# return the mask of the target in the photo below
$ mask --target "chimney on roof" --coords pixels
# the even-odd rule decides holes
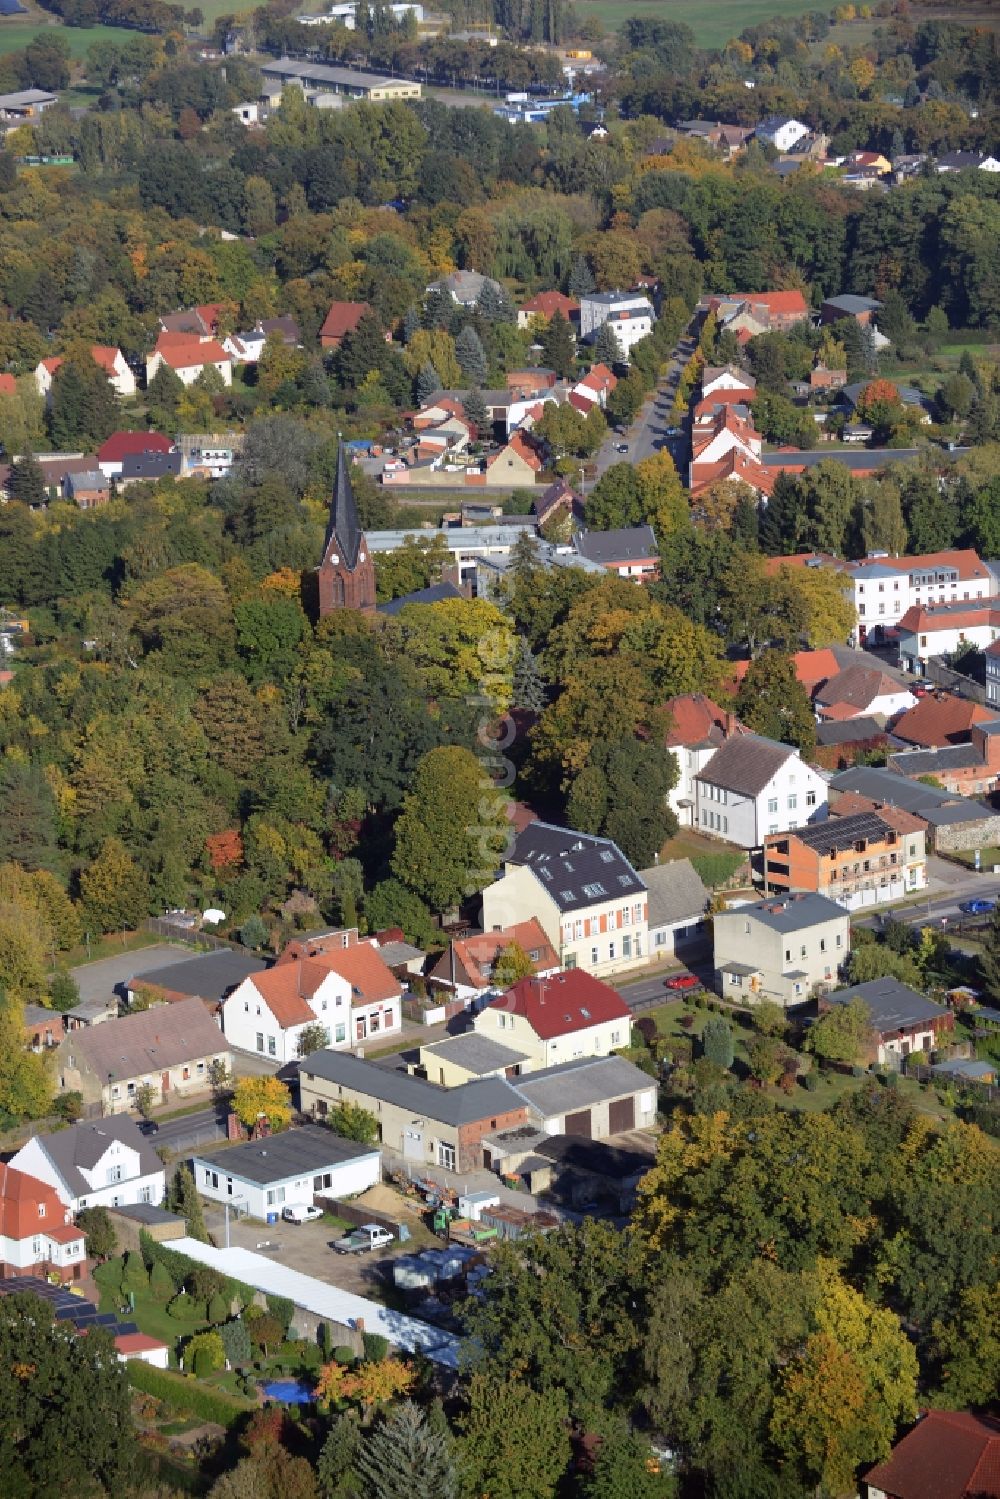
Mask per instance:
[[[726,739],[730,738],[735,733],[736,723],[736,717],[734,713],[728,710],[723,713],[723,732]]]

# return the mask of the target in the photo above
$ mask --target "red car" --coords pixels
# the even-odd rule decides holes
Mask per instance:
[[[700,981],[695,975],[687,973],[673,976],[665,980],[665,988],[669,990],[689,990],[700,986]]]

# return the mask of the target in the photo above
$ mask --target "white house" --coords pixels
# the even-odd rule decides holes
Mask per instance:
[[[485,931],[501,930],[536,917],[565,969],[582,968],[597,976],[610,974],[644,960],[648,955],[647,896],[641,876],[612,841],[535,820],[518,834],[500,877],[482,891],[482,924]]]
[[[817,691],[814,698],[814,706],[818,716],[825,721],[841,721],[859,717],[881,717],[887,721],[895,718],[915,706],[917,699],[907,688],[879,668],[852,665],[830,677]]]
[[[185,385],[192,385],[206,369],[213,368],[220,376],[225,387],[232,385],[232,357],[218,340],[171,332],[162,332],[152,353],[146,360],[146,377],[147,385],[151,382],[162,365],[169,367]]]
[[[88,1206],[129,1206],[141,1203],[159,1205],[165,1194],[165,1170],[162,1162],[132,1119],[119,1115],[92,1122],[79,1122],[55,1133],[34,1135],[11,1159],[10,1166],[52,1186],[62,1203],[75,1214]]]
[[[718,992],[732,1001],[754,1003],[766,998],[786,1007],[806,1002],[815,992],[833,988],[850,951],[850,914],[839,905],[821,894],[809,892],[786,894],[716,912],[713,919],[714,963]]]
[[[114,346],[95,345],[91,345],[91,354],[95,362],[105,375],[109,383],[120,398],[131,399],[136,394],[136,379],[121,350]],[[36,385],[40,395],[48,402],[51,398],[51,393],[54,376],[63,362],[62,357],[54,356],[42,360],[33,372]]]
[[[295,19],[302,25],[313,26],[331,24],[339,24],[350,30],[356,29],[357,0],[344,0],[344,3],[333,4],[326,13],[298,15]],[[424,21],[423,5],[406,0],[406,3],[390,3],[385,8],[397,23],[409,14],[413,14],[418,25]]]
[[[986,651],[1000,638],[1000,603],[984,600],[978,603],[955,602],[923,607],[915,605],[903,616],[898,625],[899,666],[918,675],[925,674],[927,661],[932,657],[945,656],[971,648]]]
[[[375,1036],[398,1034],[401,1028],[401,986],[372,943],[356,942],[351,946],[304,955],[294,947],[287,948],[273,968],[247,977],[222,1003],[222,1024],[228,1043],[237,1049],[265,1056],[283,1065],[300,1057],[299,1042],[304,1030],[318,1023],[325,1028],[328,1047],[345,1048]]]
[[[309,1125],[192,1157],[196,1188],[205,1197],[216,1202],[226,1203],[253,1218],[264,1220],[291,1205],[313,1205],[316,1196],[344,1198],[363,1192],[381,1180],[381,1154],[379,1148],[342,1138],[323,1125]]]
[[[477,1033],[522,1053],[521,1072],[526,1073],[582,1057],[606,1056],[629,1043],[632,1012],[617,991],[581,969],[558,972],[552,976],[523,978],[481,1010],[473,1022]]]
[[[761,845],[765,835],[817,821],[828,815],[827,783],[817,771],[801,760],[799,749],[752,734],[729,738],[694,778],[696,791],[696,824],[699,830],[750,850]]]
[[[1000,644],[994,643],[985,651],[987,703],[1000,711]]]
[[[772,116],[759,123],[754,131],[756,138],[764,143],[772,145],[779,152],[791,151],[796,144],[810,134],[810,127],[791,117]]]
[[[580,299],[581,337],[585,339],[598,331],[603,324],[610,323],[614,330],[620,347],[626,360],[633,345],[651,333],[656,319],[652,304],[643,293],[609,292],[584,294]]]
[[[703,693],[675,696],[664,705],[671,718],[664,740],[665,748],[672,754],[678,769],[677,782],[668,794],[668,802],[680,825],[694,825],[696,813],[696,777],[726,740],[734,734],[747,732],[731,712],[722,709]]]
[[[756,391],[756,382],[753,377],[730,365],[718,367],[705,367],[702,373],[701,390],[701,401],[715,396],[725,400],[730,392],[736,392],[740,400],[750,401]]]
[[[0,1274],[5,1278],[14,1275],[54,1275],[64,1281],[80,1279],[87,1269],[85,1236],[83,1230],[74,1227],[70,1210],[60,1199],[50,1184],[0,1162]]]

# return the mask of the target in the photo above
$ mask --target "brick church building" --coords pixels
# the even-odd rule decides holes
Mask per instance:
[[[371,612],[375,609],[376,593],[374,565],[359,520],[351,483],[345,445],[340,443],[334,489],[322,560],[318,570],[319,614],[324,616],[336,610],[346,608]]]

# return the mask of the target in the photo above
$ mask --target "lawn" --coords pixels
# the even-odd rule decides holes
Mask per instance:
[[[174,1352],[179,1337],[185,1338],[205,1328],[208,1324],[200,1313],[192,1315],[190,1319],[179,1319],[169,1314],[165,1303],[157,1300],[147,1288],[135,1292],[135,1308],[125,1319],[134,1321],[141,1331],[166,1343],[171,1351],[171,1366],[176,1367]],[[117,1315],[129,1298],[121,1292],[120,1284],[122,1268],[122,1258],[117,1257],[96,1268],[94,1279],[100,1291],[100,1311]],[[192,1307],[199,1305],[192,1300]]]
[[[991,846],[980,849],[980,868],[985,871],[991,870],[996,866],[1000,866],[1000,848]],[[949,851],[948,857],[965,865],[971,869],[975,869],[975,851]]]
[[[0,54],[23,49],[39,35],[47,35],[57,30],[69,44],[71,57],[77,61],[83,60],[91,44],[97,40],[126,39],[134,38],[135,32],[125,28],[105,26],[79,27],[64,26],[60,23],[48,24],[23,19],[9,20],[3,18],[0,22]]]
[[[117,956],[121,953],[138,950],[163,941],[158,935],[144,931],[125,933],[124,939],[120,934],[111,934],[99,940],[90,942],[89,947],[85,944],[79,944],[62,956],[62,963],[67,967],[74,967],[98,960]]]
[[[803,15],[815,7],[798,0],[705,0],[704,4],[695,0],[675,0],[668,10],[657,0],[578,0],[577,11],[581,17],[595,15],[610,28],[617,29],[629,16],[640,16],[658,20],[666,18],[692,26],[698,44],[703,47],[721,47],[744,29],[774,16],[789,17]]]

